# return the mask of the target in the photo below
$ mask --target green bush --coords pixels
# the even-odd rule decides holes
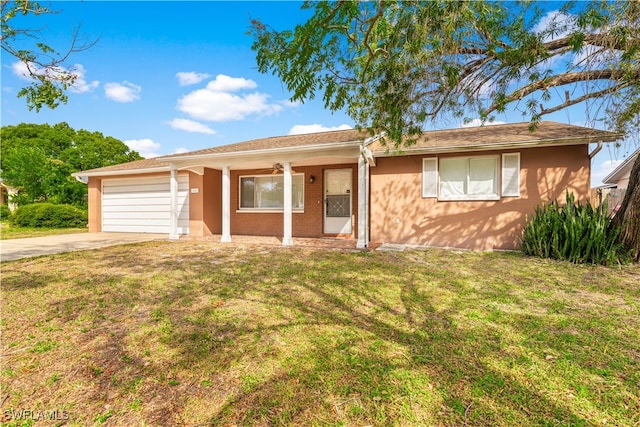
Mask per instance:
[[[39,228],[65,228],[84,227],[87,223],[87,212],[70,205],[43,203],[37,204],[31,204],[20,206],[16,211],[11,218],[11,223],[17,226]]]
[[[10,218],[11,216],[11,212],[8,207],[8,206],[3,204],[1,205],[0,206],[0,220],[6,220]]]
[[[585,205],[575,203],[575,198],[573,194],[567,193],[566,200],[566,205],[562,206],[556,201],[544,206],[538,206],[533,217],[527,223],[524,230],[521,247],[524,254],[567,261],[575,263],[587,263],[609,265],[620,262],[628,262],[629,258],[618,238],[620,230],[612,225],[611,218],[607,213],[607,206],[606,201],[599,207],[593,207],[589,202]]]

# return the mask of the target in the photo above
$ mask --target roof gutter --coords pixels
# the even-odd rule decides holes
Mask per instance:
[[[362,144],[362,147],[367,147],[371,144],[386,136],[386,131],[384,131],[380,133],[372,136],[364,140]]]
[[[568,138],[567,139],[549,140],[545,141],[535,140],[516,142],[501,143],[488,145],[481,144],[477,145],[441,146],[429,147],[407,148],[402,150],[390,151],[375,151],[374,154],[381,157],[391,157],[399,154],[406,155],[414,154],[441,153],[468,151],[489,151],[522,148],[528,148],[540,146],[554,146],[577,145],[591,143],[588,141],[578,141]]]
[[[602,141],[598,141],[600,142],[597,142],[597,147],[590,153],[589,154],[589,158],[592,159],[602,150],[603,146],[603,142]]]

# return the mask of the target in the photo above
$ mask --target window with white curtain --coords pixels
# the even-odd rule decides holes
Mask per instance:
[[[256,176],[240,176],[240,210],[258,209],[265,210],[282,210],[284,207],[284,179],[283,175],[260,175]],[[292,174],[292,209],[304,209],[304,174]]]
[[[509,153],[502,156],[502,195],[500,191],[500,155],[482,156],[450,157],[431,157],[423,159],[423,177],[422,194],[425,198],[436,197],[440,200],[498,200],[502,197],[519,197],[520,165],[520,153]]]

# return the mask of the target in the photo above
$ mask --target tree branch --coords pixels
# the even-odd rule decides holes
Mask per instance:
[[[486,114],[496,111],[500,106],[523,98],[537,91],[559,86],[563,86],[575,83],[598,80],[627,80],[624,75],[628,74],[621,70],[611,69],[605,69],[601,70],[590,70],[578,72],[560,74],[553,77],[541,79],[533,83],[517,89],[503,99],[501,103],[495,102],[483,112]],[[635,81],[640,80],[640,69],[631,74],[632,80]]]
[[[543,109],[541,110],[540,115],[544,115],[552,113],[561,110],[570,106],[575,105],[587,100],[601,97],[615,92],[630,86],[630,82],[625,82],[620,84],[607,88],[597,92],[591,92],[577,98],[573,99],[568,99],[564,102],[555,106],[555,107]]]

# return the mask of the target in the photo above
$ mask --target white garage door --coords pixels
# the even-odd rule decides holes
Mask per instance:
[[[170,178],[166,177],[114,179],[103,180],[102,186],[102,232],[131,232],[170,233],[171,226],[170,215],[171,210],[170,195]],[[178,176],[178,234],[188,234],[189,218],[189,187],[188,176]]]

